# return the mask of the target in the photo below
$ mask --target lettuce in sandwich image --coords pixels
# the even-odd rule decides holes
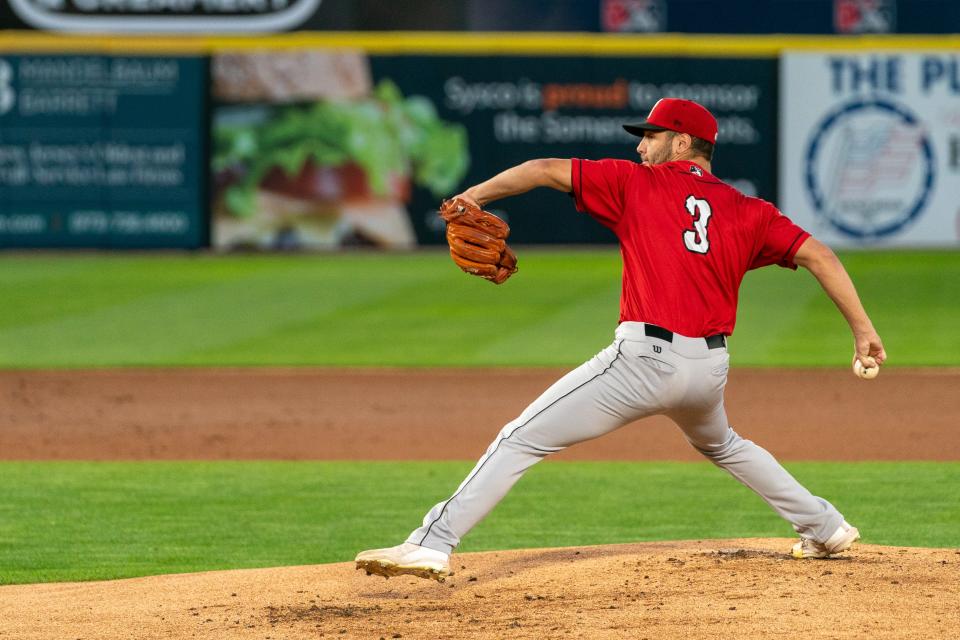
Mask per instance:
[[[467,171],[469,159],[465,127],[441,120],[431,100],[421,96],[404,97],[394,82],[382,79],[366,96],[276,105],[221,106],[214,121],[213,146],[215,245],[223,247],[326,248],[359,243],[391,248],[413,247],[416,237],[403,203],[409,200],[412,184],[428,189],[437,199],[454,194]]]

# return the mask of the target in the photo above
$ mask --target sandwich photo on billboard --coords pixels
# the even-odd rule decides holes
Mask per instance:
[[[417,242],[406,206],[414,187],[426,188],[437,200],[455,193],[468,168],[467,134],[464,126],[439,119],[434,103],[422,96],[404,96],[393,81],[382,78],[374,87],[366,54],[352,51],[298,51],[219,54],[213,58],[213,225],[213,246],[223,249],[327,249],[348,246],[370,246],[392,249],[412,248]]]

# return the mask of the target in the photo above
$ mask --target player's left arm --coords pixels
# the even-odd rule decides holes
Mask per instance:
[[[572,191],[571,172],[571,159],[544,158],[531,160],[506,170],[485,181],[468,189],[457,197],[472,203],[481,208],[491,202],[507,197],[524,193],[538,187],[547,187],[568,193]]]
[[[887,356],[881,340],[863,306],[852,280],[839,259],[830,248],[812,237],[808,237],[802,244],[794,256],[793,261],[811,272],[818,281],[825,292],[833,301],[848,323],[854,336],[856,355],[865,366],[872,366],[874,361],[878,364],[883,364]]]

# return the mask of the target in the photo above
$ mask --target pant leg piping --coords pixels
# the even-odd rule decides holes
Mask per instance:
[[[513,429],[508,435],[499,439],[495,448],[486,458],[458,491],[445,502],[439,514],[431,523],[421,540],[418,544],[422,546],[436,522],[440,520],[448,505],[453,500],[466,488],[470,481],[479,474],[483,467],[493,456],[499,449],[500,444],[514,435],[520,429],[528,424],[548,409],[552,407],[561,400],[565,398],[601,376],[612,368],[615,363],[621,356],[621,348],[623,339],[617,345],[617,354],[605,369],[564,394],[556,399],[527,420],[527,421]]]

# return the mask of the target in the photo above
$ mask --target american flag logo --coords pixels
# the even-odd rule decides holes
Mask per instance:
[[[844,107],[828,116],[816,131],[809,146],[807,161],[807,185],[817,210],[831,225],[847,234],[865,238],[878,237],[894,232],[922,212],[934,180],[934,166],[932,148],[925,127],[903,108],[886,102],[859,102]]]

